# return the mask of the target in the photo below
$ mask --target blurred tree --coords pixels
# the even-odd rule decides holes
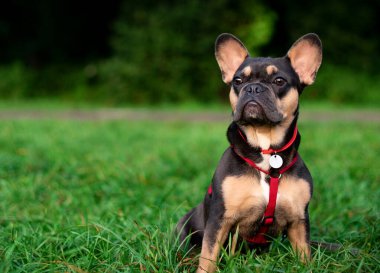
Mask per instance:
[[[213,45],[217,35],[223,32],[230,32],[234,33],[244,40],[251,51],[256,52],[260,46],[267,43],[272,33],[275,16],[271,11],[267,9],[261,0],[249,1],[236,0],[208,1],[195,0],[189,1],[175,1],[167,0],[163,1],[142,0],[133,2],[129,1],[123,2],[120,16],[115,23],[115,32],[112,43],[117,61],[113,60],[101,72],[101,76],[104,81],[119,83],[110,86],[112,94],[124,100],[157,102],[162,101],[176,101],[193,98],[205,101],[214,100],[222,85],[214,57],[214,50]],[[125,85],[121,84],[124,80]]]
[[[105,3],[97,1],[49,0],[28,1],[24,0],[12,0],[2,2],[0,10],[0,63],[7,63],[15,61],[20,61],[30,66],[37,67],[59,63],[80,63],[97,58],[110,56],[110,49],[108,42],[111,23],[117,15],[120,0],[112,1]]]
[[[283,1],[267,0],[269,6],[278,16],[275,29],[275,33],[272,40],[265,49],[266,52],[273,52],[285,54],[283,51],[284,41],[289,47],[295,39],[308,32],[315,32],[319,34],[322,40],[324,48],[324,61],[330,63],[340,66],[350,67],[354,70],[362,70],[378,74],[380,65],[380,38],[379,34],[380,24],[379,16],[380,6],[380,1],[376,0],[364,0],[360,1],[350,0],[343,1],[335,0],[315,0],[305,1],[301,0],[287,1]]]
[[[54,0],[56,1],[44,0],[31,1],[23,0],[13,0],[3,2],[0,9],[0,79],[0,98],[27,98],[51,96],[58,96],[75,93],[80,89],[81,93],[92,92],[90,88],[86,90],[84,74],[81,66],[86,63],[101,58],[109,57],[111,53],[109,42],[109,37],[111,33],[111,26],[118,12],[120,0],[116,0],[105,3],[95,1]]]
[[[291,1],[255,0],[250,1],[236,0],[205,1],[197,0],[182,1],[166,0],[159,1],[147,0],[134,1],[118,0],[107,2],[63,0],[39,0],[35,1],[13,0],[2,3],[0,10],[0,96],[9,97],[67,96],[73,98],[99,100],[111,103],[160,102],[168,101],[172,102],[185,100],[212,101],[219,95],[222,101],[226,101],[226,88],[222,82],[213,54],[213,46],[216,36],[223,32],[233,33],[245,43],[253,56],[258,54],[273,56],[285,55],[287,49],[299,36],[308,32],[319,33],[324,45],[324,61],[317,84],[311,88],[317,88],[319,83],[324,91],[315,93],[318,98],[333,97],[337,101],[364,100],[373,101],[373,93],[380,84],[372,84],[379,80],[380,60],[380,41],[378,33],[380,22],[377,17],[380,6],[379,0],[346,1],[332,0]],[[331,80],[338,75],[341,79],[336,84],[332,93]],[[362,79],[353,81],[345,80],[352,77]],[[321,75],[326,64],[331,66]]]

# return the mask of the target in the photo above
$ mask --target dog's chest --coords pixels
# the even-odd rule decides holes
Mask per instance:
[[[260,178],[258,179],[262,192],[262,194],[265,200],[265,206],[268,204],[269,200],[269,194],[270,188],[269,184],[266,180],[267,175],[260,173]],[[265,170],[269,169],[269,159],[270,155],[261,155],[263,156],[263,160],[262,162],[258,164],[258,167]]]
[[[261,173],[259,177],[249,175],[237,176],[232,176],[226,177],[222,184],[223,198],[225,210],[224,219],[234,224],[241,224],[251,226],[262,218],[268,202],[270,189],[269,184],[266,180],[266,175]],[[292,177],[285,177],[280,180],[278,191],[275,214],[275,220],[278,226],[284,226],[290,222],[304,217],[305,208],[310,199],[310,189],[309,185],[306,181]]]

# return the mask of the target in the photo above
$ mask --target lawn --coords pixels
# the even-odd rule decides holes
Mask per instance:
[[[142,122],[124,121],[25,121],[1,121],[0,126],[0,227],[0,272],[194,272],[197,262],[195,257],[180,248],[172,233],[176,221],[189,209],[202,199],[221,154],[228,145],[225,137],[226,123],[146,121]],[[302,136],[301,152],[313,175],[315,185],[313,198],[310,206],[312,239],[343,244],[343,248],[336,253],[314,248],[312,264],[302,265],[291,250],[288,241],[276,241],[267,255],[230,255],[228,249],[223,252],[219,265],[220,272],[311,272],[380,272],[380,173],[378,160],[380,148],[380,124],[337,122],[308,122],[298,125]],[[350,248],[360,249],[359,255],[350,254]]]

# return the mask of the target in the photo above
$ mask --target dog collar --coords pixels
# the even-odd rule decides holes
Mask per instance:
[[[296,139],[298,134],[298,129],[296,125],[294,129],[293,135],[289,142],[279,149],[261,149],[261,154],[271,154],[271,156],[269,160],[269,163],[271,167],[277,169],[281,167],[282,167],[283,161],[282,157],[276,154],[283,151],[287,149],[293,144]],[[243,140],[247,143],[248,143],[247,139],[244,135],[242,131],[238,128],[239,135],[240,135]]]
[[[267,175],[272,179],[273,178],[275,178],[270,175],[270,172],[259,167],[255,162],[248,158],[241,155],[232,147],[232,149],[237,155],[251,166],[256,169],[262,172]],[[293,166],[296,162],[298,158],[298,153],[297,153],[292,160],[289,165],[279,170],[279,177],[276,177],[279,179],[283,173],[284,173]]]
[[[292,137],[289,142],[279,149],[261,149],[261,153],[264,154],[274,154],[280,152],[281,152],[287,149],[293,144],[296,139],[298,133],[298,129],[297,126],[295,126],[294,131]],[[243,132],[242,132],[239,127],[238,130],[239,134],[243,140],[247,143],[248,143],[246,136],[244,136]]]

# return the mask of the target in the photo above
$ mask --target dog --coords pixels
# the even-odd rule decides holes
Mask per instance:
[[[298,152],[301,137],[297,127],[299,111],[299,98],[305,87],[313,83],[322,61],[322,45],[318,35],[311,33],[304,35],[295,42],[284,57],[275,58],[263,57],[251,57],[243,43],[233,35],[225,33],[218,37],[215,44],[215,55],[222,74],[223,81],[230,86],[229,97],[232,109],[232,122],[227,129],[227,137],[230,144],[222,156],[213,177],[212,182],[204,198],[203,202],[186,214],[177,224],[177,232],[182,243],[188,239],[191,246],[199,246],[201,250],[197,272],[214,272],[221,247],[225,244],[229,234],[238,234],[238,242],[245,242],[250,248],[267,249],[271,240],[282,233],[287,236],[293,248],[305,263],[310,257],[310,233],[308,207],[313,191],[312,177]]]

